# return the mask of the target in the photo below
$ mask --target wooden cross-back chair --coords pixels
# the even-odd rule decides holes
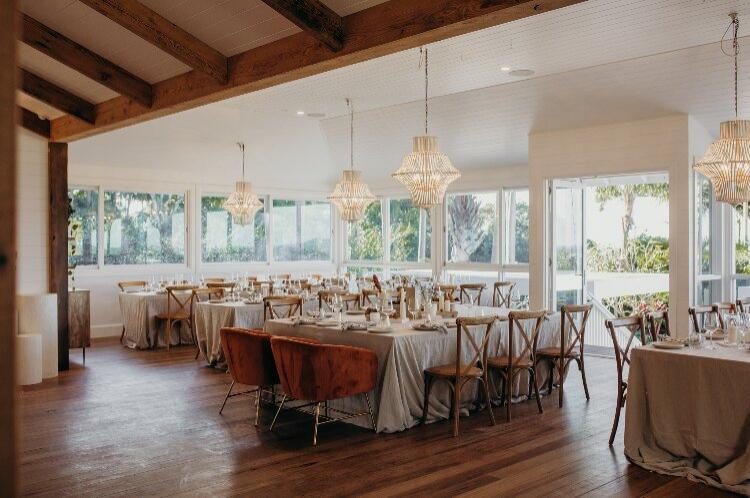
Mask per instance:
[[[717,318],[717,323],[721,324],[720,315],[716,306],[712,305],[713,306],[701,306],[689,307],[688,311],[695,333],[698,334],[702,332],[705,324],[706,316],[712,314],[716,314]]]
[[[494,282],[493,290],[492,307],[502,307],[511,308],[512,302],[512,292],[516,285],[516,282],[506,281]]]
[[[470,293],[476,291],[477,301],[478,306],[481,302],[481,296],[487,285],[479,283],[480,284],[463,284],[459,286],[459,298],[462,305],[465,301],[465,299],[470,299]]]
[[[231,293],[236,287],[236,282],[206,282],[206,288],[212,289],[218,292],[219,298],[223,297],[227,293]]]
[[[363,307],[374,307],[377,303],[378,298],[379,294],[376,289],[361,289],[361,301]]]
[[[742,313],[749,312],[750,312],[750,297],[745,297],[747,298],[737,299],[736,302],[736,306],[738,311]]]
[[[646,321],[647,325],[650,329],[650,336],[657,337],[661,334],[671,336],[670,326],[668,312],[667,310],[662,310],[660,311],[652,311],[646,314]]]
[[[296,315],[302,315],[303,301],[302,297],[298,296],[268,296],[263,298],[264,308],[264,320],[283,318],[290,318]],[[283,310],[280,314],[279,309]]]
[[[345,278],[332,277],[323,280],[323,287],[328,289],[336,287],[345,287],[347,284]]]
[[[360,294],[354,293],[347,293],[342,291],[322,290],[318,294],[318,300],[319,310],[332,311],[331,300],[336,296],[340,296],[343,306],[343,311],[359,309],[360,307]]]
[[[138,280],[136,281],[125,281],[117,282],[117,286],[119,287],[120,291],[124,292],[128,289],[133,289],[144,290],[148,285],[148,281]]]
[[[537,350],[537,360],[550,362],[549,387],[551,393],[553,386],[554,373],[558,372],[559,384],[559,407],[563,406],[563,388],[567,370],[571,361],[575,361],[581,373],[586,400],[590,400],[585,371],[584,356],[586,325],[593,307],[592,303],[585,305],[562,305],[560,312],[561,317],[560,340],[560,347],[541,348]],[[579,323],[576,322],[576,317],[580,319]]]
[[[487,317],[459,317],[456,321],[457,325],[456,340],[456,355],[454,363],[431,367],[427,368],[424,372],[425,385],[423,411],[421,423],[425,423],[428,412],[430,391],[435,380],[443,380],[449,383],[452,388],[451,412],[453,419],[453,437],[459,436],[460,397],[463,386],[470,380],[477,380],[483,384],[483,393],[491,424],[495,426],[495,420],[490,400],[489,382],[488,371],[486,367],[488,359],[488,347],[492,326],[499,317],[489,316]],[[473,326],[484,326],[484,332],[479,343],[468,328]],[[463,348],[465,342],[471,349],[467,348],[472,357],[467,363],[463,361]]]
[[[535,394],[539,412],[543,413],[535,367],[536,359],[538,338],[542,323],[547,315],[546,309],[538,311],[511,311],[508,315],[509,322],[508,345],[507,354],[505,355],[488,358],[487,363],[488,368],[497,370],[502,378],[503,384],[501,391],[501,402],[506,402],[506,413],[507,421],[511,421],[511,405],[513,382],[516,376],[525,370],[530,375],[528,393],[530,399],[533,389]],[[522,349],[520,354],[515,353],[516,330],[521,340]],[[534,320],[530,332],[523,322],[528,320]]]
[[[225,282],[225,278],[219,277],[210,277],[208,278],[204,278],[203,281],[205,284],[214,283],[221,283]]]
[[[436,291],[443,292],[445,301],[448,302],[448,301],[453,302],[458,301],[457,291],[458,289],[457,285],[447,284],[440,284],[436,286]]]
[[[720,302],[713,305],[713,306],[718,314],[719,323],[722,329],[725,328],[724,318],[723,315],[727,313],[733,314],[737,312],[737,306],[735,302]]]
[[[194,324],[195,322],[197,303],[204,302],[208,302],[213,299],[221,299],[223,296],[223,289],[217,288],[203,287],[205,288],[196,288],[192,289],[192,293],[189,312],[191,319],[191,323]],[[195,358],[197,359],[200,353],[200,345],[198,344],[197,335],[193,327],[191,330],[197,349]]]
[[[631,349],[636,339],[642,344],[647,344],[649,340],[656,341],[656,336],[647,331],[643,315],[634,316],[614,319],[605,321],[605,325],[610,333],[614,348],[618,379],[617,380],[617,401],[613,425],[609,440],[609,445],[612,445],[618,428],[621,409],[625,404],[627,392],[627,381],[625,380],[624,370],[625,366],[630,364],[630,355]],[[617,330],[625,330],[624,342],[619,340]]]
[[[194,285],[175,285],[166,287],[167,297],[167,311],[156,315],[156,319],[166,322],[165,338],[168,351],[171,345],[171,333],[173,324],[186,323],[194,340],[193,322],[191,312],[192,310],[193,290],[198,287]],[[159,334],[158,333],[153,347],[154,349],[158,344]],[[179,344],[182,345],[181,336],[179,336]]]

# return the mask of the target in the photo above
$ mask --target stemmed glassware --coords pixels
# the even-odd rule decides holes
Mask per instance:
[[[705,318],[704,329],[707,335],[706,338],[709,344],[709,349],[716,349],[716,344],[715,346],[714,340],[721,328],[718,315],[715,313],[708,313]]]

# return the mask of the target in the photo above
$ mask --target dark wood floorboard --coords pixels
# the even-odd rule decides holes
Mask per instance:
[[[307,416],[284,412],[277,433],[268,433],[272,410],[265,410],[260,431],[255,429],[250,397],[232,398],[221,417],[217,412],[230,381],[228,375],[205,366],[189,347],[152,351],[131,351],[110,340],[103,340],[88,351],[86,368],[81,365],[80,349],[72,352],[71,370],[50,381],[21,389],[21,493],[39,496],[277,496],[304,495],[441,496],[456,495],[479,496],[716,496],[723,493],[699,484],[651,473],[629,464],[623,454],[621,426],[614,449],[606,445],[614,409],[615,366],[611,359],[591,357],[587,364],[592,400],[586,403],[577,369],[572,369],[566,387],[565,408],[557,408],[557,392],[543,400],[545,414],[538,415],[535,402],[513,405],[513,422],[504,423],[504,410],[494,409],[499,424],[491,428],[485,411],[461,419],[461,437],[450,438],[450,423],[445,421],[391,435],[379,435],[341,423],[321,427],[318,448],[311,447],[311,422]]]

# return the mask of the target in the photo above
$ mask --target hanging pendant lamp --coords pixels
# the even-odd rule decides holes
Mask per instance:
[[[242,226],[247,225],[252,222],[257,211],[263,207],[263,203],[260,200],[257,195],[253,193],[251,183],[244,180],[245,176],[245,143],[237,142],[242,154],[242,180],[235,183],[235,190],[221,206],[230,213],[235,224]]]
[[[411,195],[412,203],[416,206],[427,209],[442,203],[449,184],[460,177],[460,173],[452,164],[448,156],[439,151],[437,137],[428,135],[428,56],[427,49],[426,48],[419,50],[423,58],[425,77],[425,135],[413,137],[413,151],[404,157],[401,167],[393,173],[392,177],[407,187]]]
[[[696,163],[695,169],[709,179],[714,188],[716,200],[733,205],[738,205],[750,200],[750,121],[738,119],[738,59],[739,47],[738,42],[739,20],[735,12],[729,15],[732,20],[727,32],[733,27],[734,86],[735,119],[720,123],[720,137],[710,145],[704,157]],[[722,52],[724,39],[722,37]]]
[[[343,171],[342,178],[336,185],[333,192],[328,198],[338,209],[343,220],[348,221],[358,221],[363,217],[366,209],[376,198],[371,192],[368,186],[361,178],[361,171],[354,169],[354,117],[353,106],[348,98],[346,101],[350,111],[350,169]]]

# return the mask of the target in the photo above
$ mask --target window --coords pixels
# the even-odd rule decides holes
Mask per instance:
[[[495,236],[497,229],[497,193],[469,193],[467,194],[449,194],[446,198],[446,213],[447,251],[448,261],[454,263],[496,263]]]
[[[98,229],[99,217],[98,213],[99,193],[97,189],[87,188],[73,188],[68,191],[70,205],[69,228],[69,265],[73,266],[88,265],[96,265],[98,261]]]
[[[366,209],[362,219],[357,222],[348,222],[346,233],[347,240],[346,249],[346,259],[349,261],[381,261],[383,257],[383,225],[382,204],[379,200],[370,204]]]
[[[410,199],[390,199],[389,203],[390,227],[390,262],[415,262],[422,263],[430,261],[431,253],[431,240],[432,232],[430,211],[419,208],[413,205]]]
[[[504,250],[504,264],[528,264],[529,260],[529,193],[528,189],[514,189],[510,190],[505,190],[503,194],[504,202],[504,226],[503,230]]]
[[[331,211],[329,203],[318,201],[301,201],[274,199],[272,206],[273,240],[273,258],[277,261],[331,261]]]
[[[720,227],[720,219],[714,220],[718,214],[713,197],[713,189],[711,184],[702,174],[696,173],[695,180],[695,207],[696,283],[697,289],[695,300],[697,305],[708,305],[720,300],[721,292],[721,274],[720,265],[717,259],[717,249],[712,241],[714,237],[713,231]],[[716,234],[717,240],[720,236]]]
[[[267,261],[265,199],[261,199],[265,207],[257,212],[253,221],[243,226],[234,223],[231,215],[222,206],[228,196],[209,195],[201,197],[201,246],[202,262],[207,263],[248,262]]]
[[[164,264],[185,263],[185,194],[108,191],[104,192],[104,263],[113,265],[130,264]]]
[[[735,294],[737,298],[742,299],[750,296],[750,253],[749,249],[750,241],[750,215],[747,202],[734,208],[733,213],[734,252]]]

